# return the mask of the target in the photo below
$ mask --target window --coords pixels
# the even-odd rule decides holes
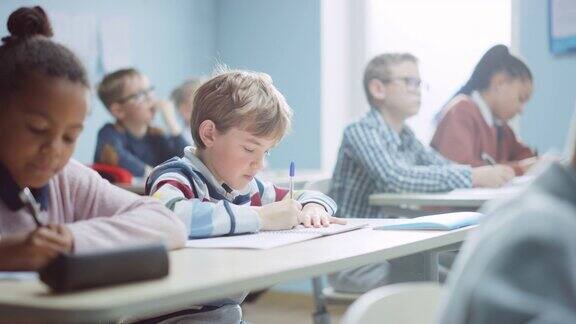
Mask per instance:
[[[423,92],[421,109],[419,114],[407,121],[421,141],[427,143],[431,140],[435,128],[435,116],[440,109],[468,78],[474,66],[486,50],[493,45],[499,43],[510,46],[511,34],[511,1],[495,0],[367,0],[367,9],[366,62],[376,55],[386,52],[410,52],[419,58],[422,79],[429,85],[428,90]]]

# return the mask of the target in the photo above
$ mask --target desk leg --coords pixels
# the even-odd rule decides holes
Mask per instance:
[[[314,297],[315,305],[315,311],[313,317],[314,324],[330,324],[330,317],[327,311],[325,302],[325,298],[322,291],[322,286],[323,288],[321,277],[313,277],[312,280]]]
[[[429,254],[430,269],[429,270],[429,279],[430,281],[439,282],[440,278],[439,277],[439,263],[438,252],[436,251],[431,251]]]

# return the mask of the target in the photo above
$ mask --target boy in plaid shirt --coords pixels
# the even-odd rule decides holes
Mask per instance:
[[[381,218],[386,216],[379,208],[369,206],[368,198],[371,194],[387,192],[437,192],[448,191],[459,188],[480,187],[499,187],[511,179],[515,174],[510,167],[501,165],[472,168],[466,165],[458,165],[444,158],[437,152],[419,141],[405,123],[406,119],[415,115],[420,108],[421,82],[416,59],[412,54],[382,54],[372,59],[365,70],[364,85],[367,98],[372,108],[360,121],[351,124],[345,130],[331,184],[331,195],[339,204],[339,214],[343,217],[366,218]]]
[[[466,165],[458,165],[444,158],[440,154],[420,142],[405,123],[408,118],[417,114],[420,107],[421,91],[421,81],[416,57],[406,53],[381,54],[372,59],[367,66],[364,75],[364,86],[367,99],[372,108],[362,119],[350,125],[345,129],[336,166],[332,177],[330,194],[339,204],[338,215],[342,217],[365,218],[384,218],[388,216],[381,208],[369,205],[369,196],[374,193],[391,192],[436,192],[449,191],[457,188],[480,187],[499,187],[514,177],[514,172],[510,167],[501,165],[472,168]],[[338,291],[360,293],[386,284],[389,263],[380,263],[334,274],[329,277],[332,286]]]

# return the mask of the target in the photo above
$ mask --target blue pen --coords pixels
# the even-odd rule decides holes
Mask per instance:
[[[290,199],[293,199],[294,185],[294,181],[293,181],[295,173],[295,164],[293,160],[290,164],[289,172],[290,182]]]

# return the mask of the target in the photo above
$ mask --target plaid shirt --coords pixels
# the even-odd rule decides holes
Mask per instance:
[[[360,120],[350,125],[345,130],[331,184],[330,196],[334,198],[339,204],[339,215],[344,217],[367,218],[386,217],[381,208],[369,205],[369,196],[374,193],[395,192],[435,192],[448,191],[453,189],[472,187],[471,170],[469,166],[455,164],[444,158],[437,152],[418,141],[411,130],[406,125],[399,134],[392,130],[377,110],[373,109]]]

